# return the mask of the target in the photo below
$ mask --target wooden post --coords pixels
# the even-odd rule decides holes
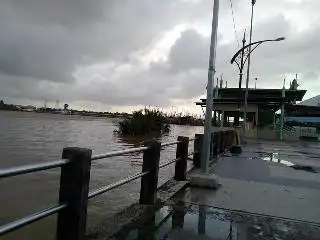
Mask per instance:
[[[225,153],[226,149],[226,144],[227,136],[227,132],[226,131],[222,131],[223,139],[223,143],[222,141],[223,147],[222,145],[223,153]]]
[[[216,134],[217,132],[217,156],[220,154],[221,150],[221,139],[222,139],[221,135],[221,131],[217,131]]]
[[[175,165],[175,172],[174,179],[177,181],[184,181],[186,180],[187,166],[188,151],[189,139],[188,137],[179,136],[177,140],[180,142],[177,145],[176,156],[177,160],[178,158],[181,159],[177,161]]]
[[[63,148],[62,159],[69,159],[70,163],[61,168],[60,186],[59,197],[59,204],[69,204],[66,208],[58,213],[57,228],[57,233],[56,240],[83,240],[85,236],[87,215],[87,209],[89,186],[90,177],[91,159],[92,150],[81,148]]]
[[[229,150],[230,142],[230,130],[227,130],[226,133],[226,150]]]
[[[155,140],[153,140],[146,143],[145,146],[150,147],[144,152],[143,159],[142,172],[150,171],[148,172],[150,173],[142,177],[141,181],[140,198],[139,203],[142,204],[150,205],[154,205],[156,201],[156,197],[158,181],[159,165],[161,147],[161,143]]]
[[[214,148],[213,149],[213,157],[216,158],[218,156],[219,150],[218,133],[219,132],[215,132],[213,135]]]
[[[209,162],[212,160],[213,150],[212,142],[213,144],[212,139],[213,133],[211,133],[210,140],[210,146],[209,144],[210,148],[210,153],[209,158]]]
[[[201,152],[203,140],[204,135],[202,134],[195,134],[194,146],[193,163],[194,167],[199,168],[201,167],[201,160],[200,162],[201,156]]]
[[[232,130],[231,129],[229,133],[230,137],[230,138],[229,142],[230,140],[229,144],[229,146],[230,144],[229,149],[233,146],[234,136],[234,131]]]
[[[143,227],[138,227],[137,235],[138,235],[136,239],[141,240],[156,240],[157,238],[157,233],[156,228],[157,230],[156,221],[156,215],[154,212],[152,215],[148,217],[148,221],[146,221],[143,225]],[[119,239],[125,239],[128,237],[123,237],[130,233],[130,231],[122,230],[123,231],[121,235],[119,237],[111,238],[116,240]]]
[[[220,154],[224,153],[224,149],[225,151],[224,147],[225,135],[224,131],[221,131],[220,134],[220,138],[221,136],[220,141],[220,153],[219,151]]]
[[[183,229],[184,225],[184,218],[187,211],[186,210],[186,206],[185,208],[186,203],[184,202],[179,202],[173,206],[172,223],[172,229]]]

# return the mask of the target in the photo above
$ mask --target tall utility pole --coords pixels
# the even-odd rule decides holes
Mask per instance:
[[[244,60],[245,54],[244,49],[246,41],[246,32],[244,32],[243,41],[242,39],[243,46],[242,44],[242,49],[240,57],[240,65],[238,65],[240,71],[239,74],[239,83],[238,104],[238,112],[234,122],[235,122],[235,126],[239,126],[240,114],[240,106],[241,96],[242,82],[243,76]]]
[[[248,88],[250,76],[250,72],[251,58],[251,44],[249,47],[248,63],[247,68],[246,84],[245,95],[244,118],[244,125],[246,131],[247,110],[247,106],[248,92]],[[254,6],[256,2],[256,0],[252,0],[251,5],[251,20],[250,31],[250,35],[249,44],[253,43],[252,42],[252,38],[253,22]]]
[[[202,153],[201,162],[201,169],[204,173],[208,173],[208,164],[210,156],[210,148],[212,129],[212,122],[213,100],[213,84],[215,72],[216,53],[217,37],[218,24],[219,6],[219,0],[214,0],[213,14],[212,25],[211,42],[210,49],[209,63],[208,74],[207,93],[206,106],[206,111],[204,131],[204,136]]]
[[[279,132],[280,136],[280,140],[283,140],[283,136],[284,120],[284,109],[285,93],[286,89],[285,88],[285,79],[284,79],[282,91],[281,106],[280,124],[280,130]]]

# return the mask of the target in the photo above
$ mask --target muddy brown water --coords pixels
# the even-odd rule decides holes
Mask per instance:
[[[114,134],[117,119],[111,119],[47,114],[0,111],[0,168],[60,159],[63,148],[68,146],[83,147],[93,149],[93,155],[137,146],[143,141],[153,136],[148,136],[143,138],[131,137],[124,138]],[[60,169],[55,169],[0,180],[0,225],[4,224],[43,209],[52,204],[57,203],[59,186]],[[90,200],[88,210],[88,226],[93,226],[109,216],[138,200],[140,181],[138,180]],[[130,175],[141,171],[141,154],[131,154],[131,155],[115,157],[92,162],[90,189],[94,189],[106,185]],[[5,240],[20,239],[54,239],[56,215],[49,217],[0,238]],[[163,142],[176,140],[177,136],[192,136],[203,131],[203,127],[182,126],[172,125],[169,135],[158,137]],[[174,165],[160,170],[160,185],[173,176]],[[166,161],[175,158],[175,145],[164,149],[161,153],[161,161]]]

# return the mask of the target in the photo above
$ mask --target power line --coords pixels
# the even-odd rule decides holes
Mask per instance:
[[[233,21],[233,25],[235,34],[236,42],[237,40],[238,48],[240,47],[240,46],[237,33],[235,21],[233,6],[232,0],[229,0],[231,9],[232,17]]]

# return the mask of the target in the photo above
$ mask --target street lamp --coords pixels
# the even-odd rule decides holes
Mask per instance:
[[[251,57],[250,53],[248,57],[247,73],[246,80],[245,97],[244,115],[244,125],[246,131],[246,129],[247,107],[248,89],[249,82],[250,76]],[[250,35],[249,44],[253,43],[252,42],[252,38],[253,24],[254,6],[256,2],[256,0],[252,0],[251,5],[251,18],[250,31]],[[251,45],[248,50],[251,51]]]
[[[247,45],[245,45],[235,53],[231,60],[231,64],[235,63],[238,67],[240,72],[239,75],[239,87],[238,110],[238,114],[235,120],[235,126],[239,125],[240,111],[240,102],[242,82],[243,70],[244,67],[246,62],[250,56],[250,55],[257,47],[266,42],[277,42],[285,40],[285,37],[281,37],[274,39],[270,39],[259,41],[254,42]],[[245,39],[244,37],[243,43],[245,43]],[[250,51],[244,51],[248,49]],[[246,98],[245,101],[247,100]]]
[[[246,50],[248,47],[253,46],[255,47],[253,48],[252,48],[250,52],[245,53],[243,54],[247,54],[247,56],[243,58],[245,59],[244,62],[246,62],[248,58],[249,55],[259,46],[263,43],[268,42],[273,42],[282,41],[286,39],[285,37],[280,37],[275,39],[270,39],[266,40],[258,41],[252,43],[244,46],[244,47],[237,51],[235,55],[233,56],[231,60],[231,64],[233,64],[235,61],[237,65],[238,64],[237,59],[236,59],[242,51]]]

